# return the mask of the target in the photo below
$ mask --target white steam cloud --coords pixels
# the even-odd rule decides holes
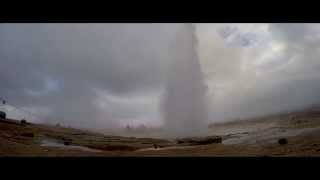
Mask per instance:
[[[195,55],[192,41],[187,28],[181,28],[182,24],[14,24],[0,24],[0,96],[15,106],[29,110],[48,118],[41,118],[43,122],[58,122],[76,127],[110,129],[129,125],[163,126],[177,129],[179,119],[185,119],[185,131],[176,134],[193,133],[192,126],[196,129],[206,123],[230,120],[284,111],[289,111],[320,103],[320,24],[196,24],[198,41],[197,52],[198,61],[190,57]],[[161,93],[165,93],[168,87],[173,87],[179,96],[177,102],[170,98],[167,106],[159,108]],[[208,87],[207,94],[202,92],[202,79]],[[193,109],[186,114],[174,114],[174,111],[180,112]],[[204,94],[208,106],[192,104],[202,104]],[[182,103],[181,110],[177,109],[175,103]],[[199,87],[196,91],[187,90],[191,87]],[[208,108],[195,109],[190,106]],[[183,40],[176,40],[178,34]],[[173,46],[171,45],[173,41],[178,42]],[[202,69],[203,76],[198,74]],[[167,83],[167,75],[171,77]],[[205,112],[207,109],[208,119]]]
[[[206,121],[207,119],[207,105],[205,97],[206,95],[206,86],[205,86],[197,52],[197,43],[196,30],[194,24],[183,24],[177,34],[174,40],[174,44],[173,48],[174,52],[174,57],[169,69],[168,70],[168,78],[166,84],[165,95],[163,104],[165,125],[165,129],[170,136],[194,136],[204,134],[207,129]]]

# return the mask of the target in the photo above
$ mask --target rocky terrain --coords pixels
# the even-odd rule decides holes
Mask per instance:
[[[109,135],[76,129],[29,123],[26,121],[21,121],[10,119],[0,119],[0,156],[60,156],[64,157],[69,156],[320,156],[320,109],[315,108],[311,108],[303,111],[268,116],[252,119],[210,125],[210,134],[206,137],[189,137],[178,139],[172,139],[150,138],[146,134],[146,138],[130,137]]]

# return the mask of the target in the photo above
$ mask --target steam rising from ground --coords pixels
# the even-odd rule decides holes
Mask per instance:
[[[194,24],[183,24],[181,28],[177,33],[173,43],[175,51],[173,61],[168,71],[168,80],[167,78],[163,107],[164,111],[165,129],[169,136],[194,136],[203,134],[206,129],[207,109],[207,105],[205,101],[206,87],[204,83],[203,76],[197,52],[197,39]]]
[[[112,129],[122,128],[128,125],[138,127],[143,124],[147,127],[159,127],[163,125],[177,134],[188,134],[204,124],[206,120],[204,112],[206,108],[190,108],[204,106],[202,101],[204,88],[200,88],[202,84],[199,61],[208,90],[206,99],[210,100],[208,104],[208,122],[222,122],[232,119],[243,119],[254,116],[298,109],[314,104],[320,104],[320,47],[320,24],[197,24],[198,50],[199,63],[195,51],[191,28],[181,24],[61,24],[26,24],[2,23],[0,29],[0,97],[6,99],[8,103],[40,115],[38,119],[29,121],[67,125],[84,128],[97,129]],[[168,90],[165,96],[168,101],[164,101],[161,107],[165,109],[159,110],[159,101],[164,90]],[[8,108],[8,117],[14,117],[15,109]],[[172,41],[176,42],[170,48]]]

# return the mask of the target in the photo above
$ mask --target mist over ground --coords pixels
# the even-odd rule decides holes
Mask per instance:
[[[162,126],[164,122],[164,116],[160,101],[165,89],[165,83],[170,65],[175,59],[171,52],[175,52],[176,48],[172,43],[181,24],[11,24],[0,24],[0,97],[4,98],[11,104],[43,116],[36,121],[44,123],[59,123],[76,127],[96,129],[111,129],[128,125],[137,126],[142,124],[153,127]],[[320,83],[320,62],[319,57],[320,24],[280,24],[196,24],[196,32],[198,39],[198,55],[208,92],[206,96],[208,104],[208,122],[219,122],[284,111],[293,110],[320,103]],[[10,111],[9,116],[24,116]]]

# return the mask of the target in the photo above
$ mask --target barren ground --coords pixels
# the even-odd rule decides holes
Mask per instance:
[[[238,121],[220,124],[215,124],[210,126],[211,135],[218,135],[222,137],[222,143],[214,143],[206,145],[200,145],[186,146],[177,144],[175,141],[157,138],[142,138],[106,135],[82,130],[44,125],[34,124],[21,125],[19,121],[13,120],[0,120],[0,156],[320,156],[320,109],[309,109],[304,111],[293,113],[254,119]],[[279,138],[286,138],[288,143],[282,146],[278,143]],[[64,142],[71,142],[65,146]],[[159,148],[154,148],[154,144],[156,144]]]

